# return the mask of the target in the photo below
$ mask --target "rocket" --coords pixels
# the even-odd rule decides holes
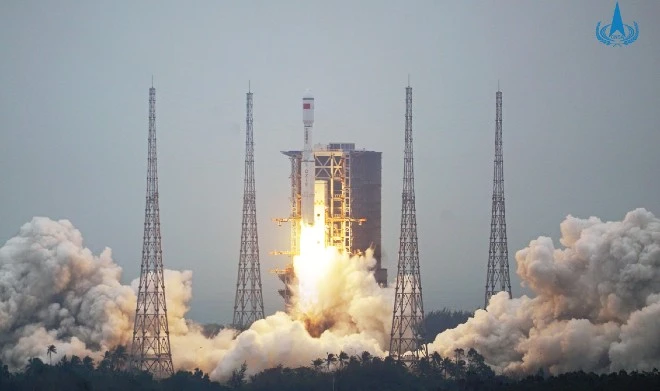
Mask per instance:
[[[304,147],[302,155],[301,168],[301,217],[303,222],[309,225],[314,225],[314,204],[315,182],[315,162],[312,150],[312,130],[314,119],[314,97],[308,89],[302,98],[303,108],[304,140]]]
[[[327,208],[326,205],[326,198],[328,190],[327,182],[324,180],[316,180],[314,190],[315,188],[314,201],[314,226],[324,229],[324,234],[323,243],[318,243],[324,245],[326,241],[326,223],[325,225]]]

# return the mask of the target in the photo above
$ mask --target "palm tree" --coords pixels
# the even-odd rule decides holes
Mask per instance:
[[[312,361],[312,366],[313,366],[315,370],[319,371],[324,362],[324,360],[320,358],[318,358]]]
[[[41,374],[43,371],[45,366],[41,359],[37,358],[30,358],[27,365],[25,369],[25,373],[29,375],[30,377]]]
[[[69,358],[68,360],[66,353],[60,360],[57,365],[57,366],[62,367],[66,367],[68,364],[69,366]]]
[[[82,361],[83,368],[84,366],[86,370],[90,371],[94,370],[94,362],[92,358],[88,356],[85,356]]]
[[[103,358],[99,364],[97,369],[104,371],[107,371],[111,369],[111,362],[112,356],[110,351],[106,351],[104,354]]]
[[[363,365],[366,364],[370,363],[372,361],[372,357],[371,353],[367,351],[363,351],[361,355],[361,360]]]
[[[127,352],[126,347],[122,345],[119,345],[112,351],[111,356],[112,370],[114,371],[123,370],[125,366],[128,356]]]
[[[348,354],[343,351],[342,350],[338,356],[338,360],[340,368],[343,368],[345,364],[349,358]]]
[[[72,355],[71,359],[69,363],[70,366],[75,368],[76,367],[81,365],[82,363],[81,358],[76,355]]]
[[[418,375],[423,376],[427,376],[431,371],[431,359],[427,357],[420,357],[419,360],[414,363],[414,368],[418,374]]]
[[[393,357],[390,355],[389,355],[384,358],[383,363],[387,366],[393,366],[395,365],[395,361]]]
[[[52,353],[57,354],[57,351],[56,346],[52,344],[47,347],[47,354],[49,358],[49,365],[52,365]]]
[[[454,349],[455,359],[454,374],[453,374],[455,378],[462,378],[465,371],[465,366],[466,362],[463,360],[464,354],[464,349],[460,348]]]
[[[330,370],[330,365],[335,363],[337,360],[336,356],[332,353],[328,353],[327,356],[326,361],[328,373]]]
[[[434,369],[438,369],[440,368],[440,364],[442,360],[442,358],[438,352],[436,351],[429,356],[433,365]]]
[[[245,361],[239,369],[234,369],[228,383],[233,389],[238,389],[242,387],[245,383],[245,373],[247,369],[247,365]]]
[[[464,353],[464,349],[460,348],[456,348],[454,351],[455,355],[455,364],[458,365],[460,359],[461,360],[462,358]]]
[[[348,366],[351,367],[359,367],[360,365],[360,361],[359,357],[355,355],[351,355],[349,359]]]
[[[442,360],[439,367],[444,373],[444,377],[447,378],[448,373],[451,369],[453,365],[453,363],[449,357],[446,357],[442,359]]]

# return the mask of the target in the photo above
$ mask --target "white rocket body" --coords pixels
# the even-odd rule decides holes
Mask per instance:
[[[312,130],[314,119],[314,98],[309,89],[303,96],[303,112],[304,134],[304,147],[302,155],[301,168],[301,217],[303,222],[309,225],[314,225],[314,204],[315,182],[315,162],[312,147]]]
[[[325,247],[327,238],[326,225],[326,217],[327,211],[326,198],[328,190],[327,182],[324,180],[315,180],[314,211],[314,226],[324,230],[323,243],[318,243]]]

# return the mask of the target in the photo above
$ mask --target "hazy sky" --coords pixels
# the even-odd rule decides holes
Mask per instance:
[[[0,243],[10,239],[33,215],[72,220],[94,252],[110,246],[127,282],[138,277],[144,217],[149,86],[153,74],[156,86],[160,200],[165,267],[193,270],[193,297],[190,317],[199,321],[230,322],[234,299],[240,231],[244,155],[245,99],[249,79],[254,93],[255,169],[264,297],[267,314],[281,309],[280,281],[268,271],[284,265],[288,259],[267,253],[288,248],[288,226],[278,228],[270,219],[289,215],[289,162],[279,151],[302,147],[301,95],[309,87],[316,96],[315,142],[354,142],[360,147],[383,152],[383,263],[393,278],[396,268],[403,164],[404,88],[410,73],[414,99],[415,171],[421,268],[426,311],[446,307],[470,309],[483,305],[491,205],[495,100],[498,78],[503,92],[504,172],[513,295],[523,294],[515,269],[514,253],[540,235],[559,236],[559,224],[567,214],[620,220],[632,208],[644,207],[660,216],[660,98],[660,1],[620,1],[624,23],[639,22],[639,40],[628,47],[609,48],[595,40],[596,22],[611,23],[615,1],[375,1],[179,2],[2,1],[0,9]]]

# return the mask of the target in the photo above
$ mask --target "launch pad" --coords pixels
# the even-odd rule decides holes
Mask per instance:
[[[373,271],[376,280],[380,286],[387,286],[387,269],[381,267],[381,189],[382,153],[355,148],[355,143],[331,143],[326,145],[318,144],[312,148],[312,128],[314,120],[314,99],[310,92],[306,92],[303,99],[304,149],[281,152],[290,159],[291,168],[290,179],[291,190],[290,201],[290,216],[273,219],[280,225],[284,222],[290,222],[290,249],[286,251],[275,251],[270,254],[288,255],[292,258],[286,268],[273,270],[286,286],[278,291],[284,299],[286,309],[290,304],[291,294],[289,287],[295,278],[292,265],[293,257],[299,254],[301,221],[307,224],[324,224],[326,233],[324,245],[335,247],[339,252],[351,255],[359,255],[368,249],[372,249],[376,264]]]
[[[315,185],[315,204],[322,201],[325,206],[326,245],[333,246],[341,252],[353,255],[360,254],[372,247],[376,261],[374,272],[375,280],[382,286],[387,286],[387,269],[381,267],[381,189],[382,153],[355,148],[355,143],[331,143],[327,145],[317,145],[313,150],[315,179],[315,183],[324,183],[324,186]],[[302,151],[282,151],[290,160],[291,170],[290,177],[291,189],[289,217],[274,219],[277,223],[290,222],[291,235],[290,251],[274,252],[277,254],[290,255],[292,260],[299,252],[300,227],[302,202],[301,185]],[[286,287],[278,291],[288,304],[290,296],[288,287],[293,277],[293,270],[290,265],[285,268],[275,270]],[[319,190],[325,194],[316,194]]]

